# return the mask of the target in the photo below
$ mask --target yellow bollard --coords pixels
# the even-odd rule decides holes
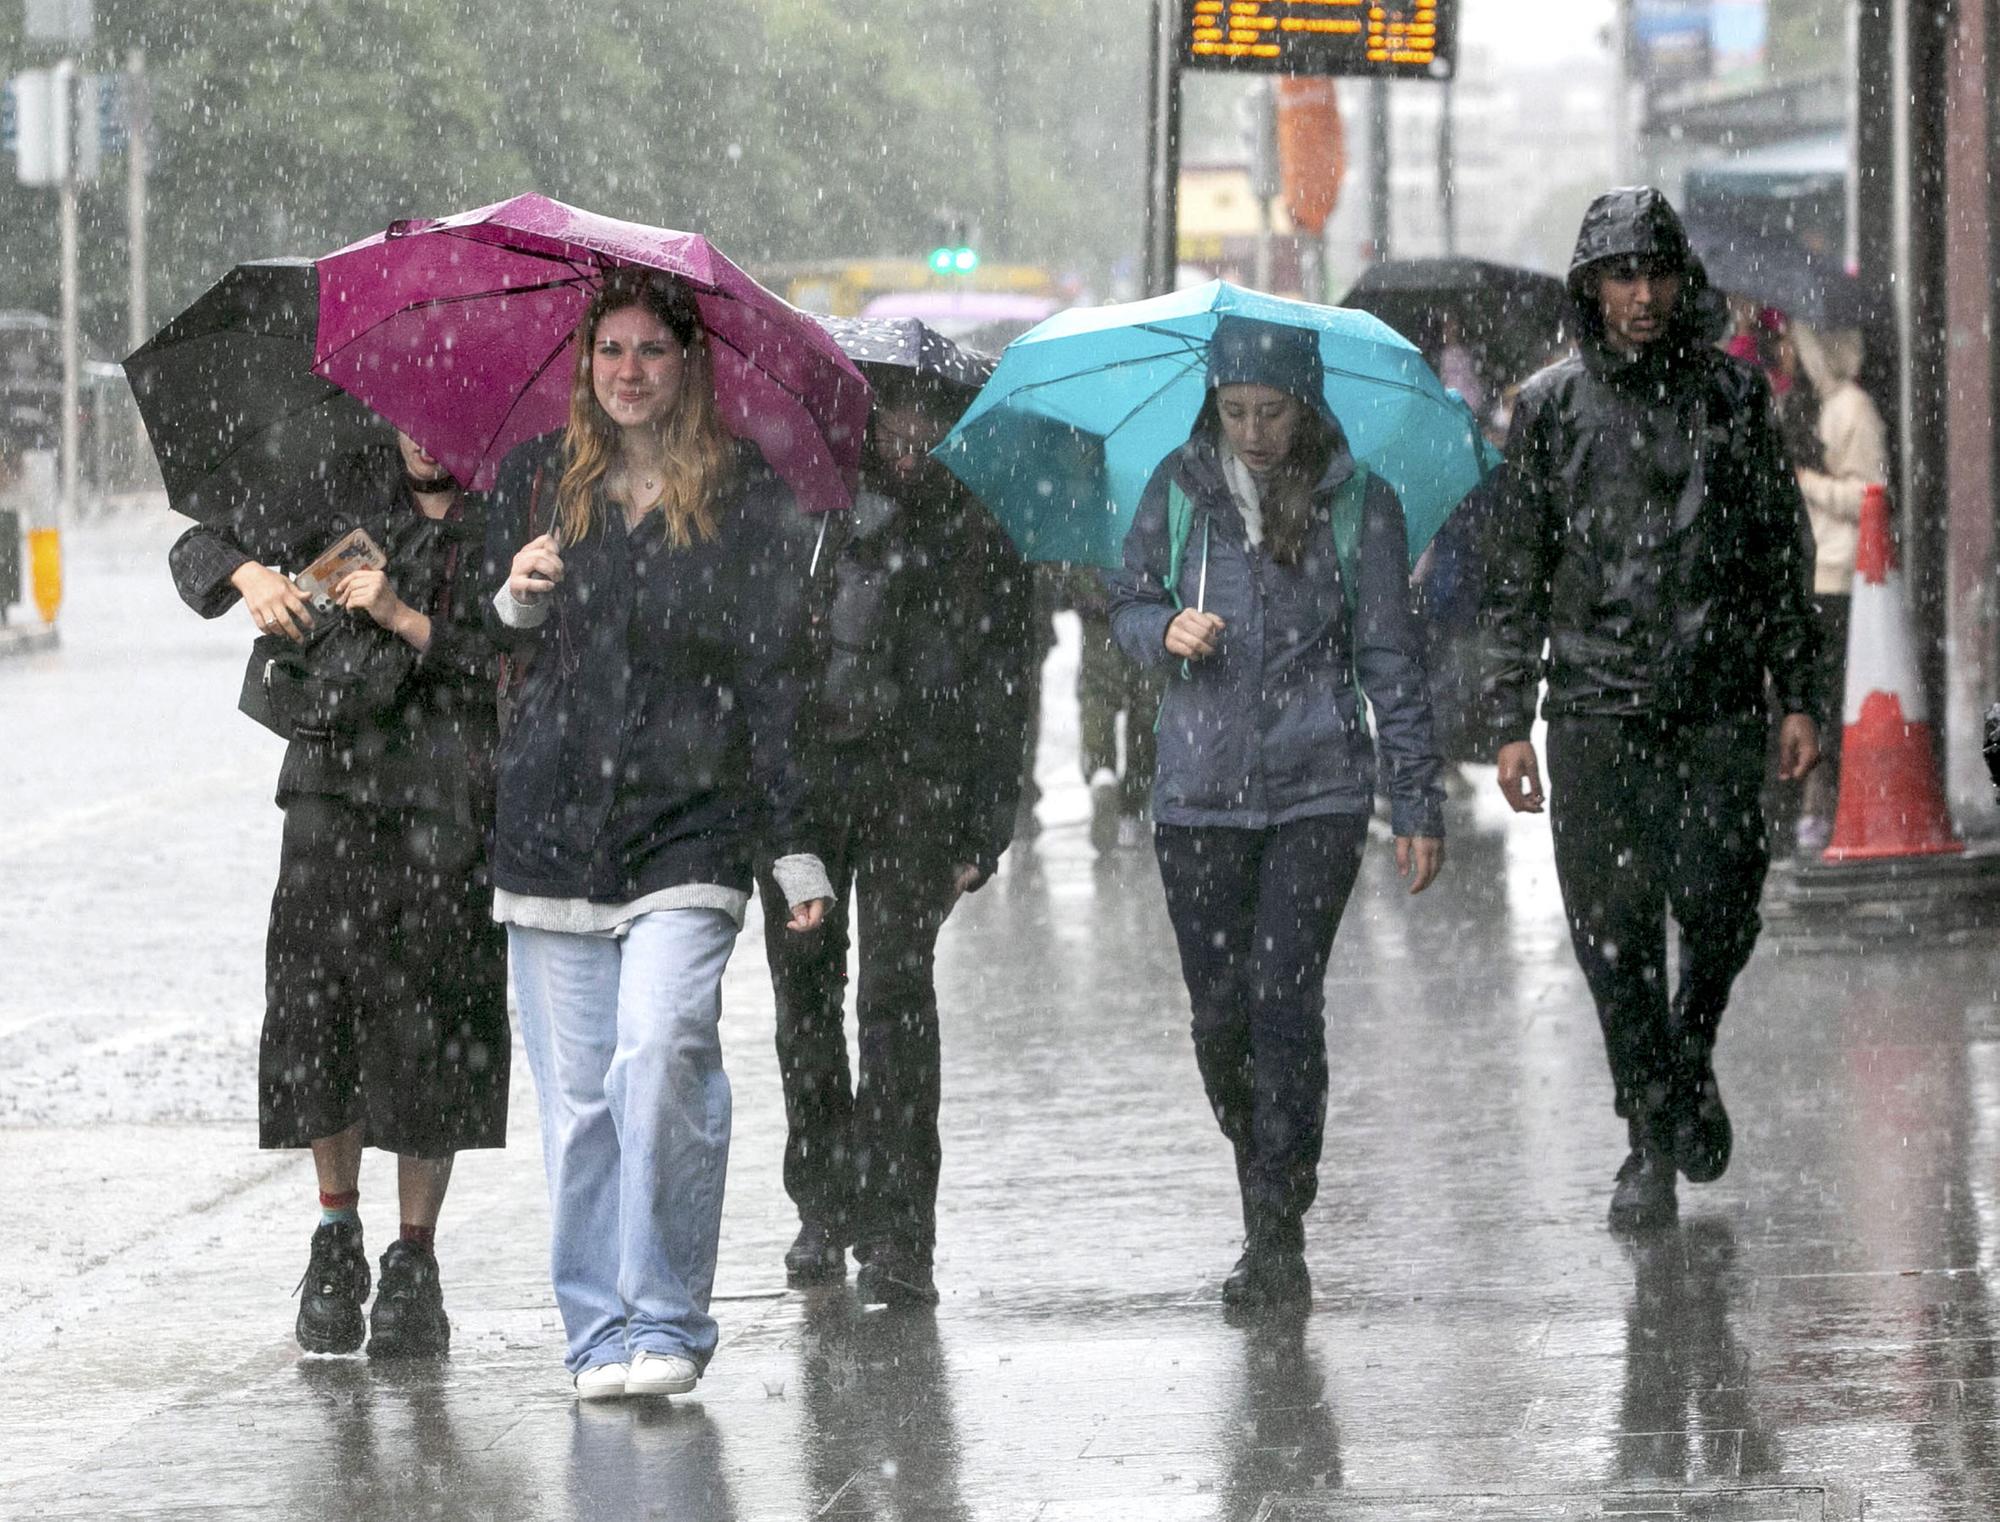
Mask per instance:
[[[44,623],[53,625],[61,603],[63,589],[60,532],[57,528],[30,528],[27,533],[30,559],[30,578],[33,601]]]

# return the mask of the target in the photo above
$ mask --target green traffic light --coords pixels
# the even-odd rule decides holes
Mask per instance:
[[[937,247],[929,255],[929,265],[933,272],[941,274],[950,273],[954,267],[955,251],[947,247]]]
[[[957,273],[970,273],[977,269],[980,261],[978,253],[970,247],[959,247],[952,256],[952,266]]]

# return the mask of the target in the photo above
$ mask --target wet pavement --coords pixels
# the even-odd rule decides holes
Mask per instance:
[[[693,1398],[582,1409],[570,1397],[544,1271],[546,1215],[524,1062],[507,1151],[462,1158],[439,1243],[456,1345],[440,1366],[301,1358],[289,1334],[314,1206],[305,1158],[254,1150],[252,1096],[263,912],[276,871],[275,744],[232,711],[246,631],[194,620],[167,588],[165,514],[96,526],[77,537],[61,649],[0,665],[0,1243],[0,1516],[45,1518],[892,1519],[1407,1522],[1602,1517],[1989,1519],[2000,1515],[2000,1380],[1993,1276],[2000,1212],[2000,953],[1991,944],[1857,956],[1760,953],[1739,985],[1718,1062],[1737,1123],[1737,1162],[1719,1184],[1684,1189],[1681,1226],[1636,1243],[1607,1233],[1602,1212],[1622,1148],[1593,1017],[1561,929],[1545,830],[1480,798],[1457,805],[1446,879],[1428,896],[1405,900],[1379,843],[1340,935],[1328,984],[1333,1087],[1321,1197],[1307,1224],[1316,1300],[1308,1317],[1232,1325],[1217,1300],[1240,1230],[1229,1158],[1202,1101],[1156,874],[1147,855],[1091,856],[1061,648],[1042,755],[1045,833],[953,918],[939,956],[947,1070],[936,1314],[861,1312],[846,1289],[787,1293],[778,1258],[795,1225],[777,1180],[782,1127],[761,948],[746,932],[725,984],[725,1037],[738,1112],[719,1278],[723,1347]],[[392,1234],[391,1168],[370,1155],[361,1203],[377,1252]]]

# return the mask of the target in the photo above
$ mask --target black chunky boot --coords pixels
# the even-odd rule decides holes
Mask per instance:
[[[368,1352],[371,1358],[434,1357],[448,1352],[451,1328],[443,1306],[438,1266],[434,1254],[423,1246],[399,1239],[382,1256],[379,1288],[370,1316]]]
[[[309,1264],[300,1284],[301,1302],[295,1325],[295,1336],[306,1352],[336,1354],[352,1353],[361,1347],[367,1329],[363,1309],[371,1284],[371,1273],[364,1250],[360,1224],[332,1220],[321,1224],[313,1234]]]

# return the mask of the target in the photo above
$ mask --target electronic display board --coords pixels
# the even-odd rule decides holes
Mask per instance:
[[[1439,80],[1451,77],[1453,61],[1452,30],[1456,0],[1179,0],[1178,58],[1182,67],[1311,75],[1370,76]]]

